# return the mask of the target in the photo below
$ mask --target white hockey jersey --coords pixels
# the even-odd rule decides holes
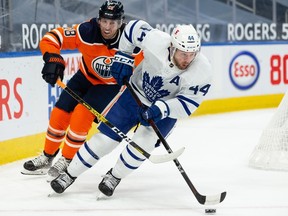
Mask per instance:
[[[135,69],[133,74],[130,79],[130,82],[141,101],[146,105],[149,106],[158,100],[165,101],[169,111],[169,117],[178,119],[189,116],[196,110],[207,94],[210,88],[212,79],[212,71],[211,66],[207,58],[200,52],[185,71],[177,68],[169,58],[169,49],[171,41],[171,36],[168,34],[157,29],[152,28],[149,24],[141,20],[133,20],[128,23],[120,39],[119,50],[129,53],[131,53],[136,46],[141,48],[143,50],[144,58],[141,64]]]

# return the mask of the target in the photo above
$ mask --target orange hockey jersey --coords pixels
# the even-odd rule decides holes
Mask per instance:
[[[125,24],[122,25],[115,38],[110,40],[104,40],[101,34],[100,28],[96,18],[93,18],[90,20],[74,26],[75,27],[70,28],[64,28],[60,27],[46,33],[40,42],[40,49],[43,55],[45,52],[61,54],[60,53],[61,50],[71,50],[78,49],[81,54],[82,54],[82,58],[79,64],[79,68],[86,77],[93,85],[100,84],[116,84],[115,80],[112,76],[110,72],[110,67],[112,64],[114,59],[114,55],[118,50],[119,40],[125,26]],[[139,48],[135,56],[135,65],[138,65],[143,58],[142,53]]]

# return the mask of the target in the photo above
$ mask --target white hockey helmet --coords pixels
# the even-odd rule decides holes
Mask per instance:
[[[201,44],[201,40],[197,32],[194,27],[190,24],[191,25],[179,25],[174,28],[172,32],[171,37],[172,46],[182,51],[187,52],[197,52],[200,50]]]

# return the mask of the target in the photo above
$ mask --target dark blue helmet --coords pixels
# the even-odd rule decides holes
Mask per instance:
[[[108,0],[100,7],[99,12],[99,18],[105,18],[114,20],[123,19],[124,19],[124,13],[123,4],[119,1],[112,0]]]

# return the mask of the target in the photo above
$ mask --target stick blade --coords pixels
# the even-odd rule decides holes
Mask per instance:
[[[149,158],[149,160],[153,163],[158,164],[156,163],[161,163],[168,162],[177,158],[184,152],[185,148],[186,147],[183,147],[181,148],[176,151],[172,152],[168,154],[160,155],[151,155]]]
[[[220,194],[209,196],[202,196],[202,199],[197,197],[198,202],[204,205],[215,205],[221,203],[225,198],[227,193],[225,192],[223,192]]]

